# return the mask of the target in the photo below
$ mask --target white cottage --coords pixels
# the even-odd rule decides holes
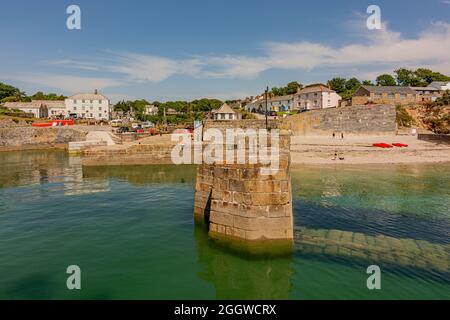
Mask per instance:
[[[212,111],[212,116],[214,120],[236,120],[238,119],[238,115],[229,105],[225,103],[219,109],[215,110]]]

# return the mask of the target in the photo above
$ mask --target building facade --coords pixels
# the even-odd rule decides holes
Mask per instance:
[[[58,118],[66,116],[66,110],[64,101],[57,101],[37,100],[33,100],[30,102],[8,102],[4,103],[4,106],[10,109],[15,109],[19,110],[23,112],[32,114],[36,118]]]
[[[67,98],[65,101],[66,112],[68,116],[84,119],[110,120],[111,112],[111,105],[109,99],[104,96],[100,94],[95,89],[95,92],[91,94],[89,93],[84,93],[76,94]]]
[[[322,84],[314,84],[305,87],[297,92],[294,96],[293,109],[298,110],[313,110],[318,109],[333,108],[337,107],[342,99],[336,92],[332,90],[328,87]]]
[[[355,93],[352,98],[352,105],[377,104],[405,105],[417,103],[421,101],[421,97],[420,93],[415,91],[411,87],[389,86],[361,86]]]
[[[267,100],[267,111],[272,111],[277,112],[288,111],[292,110],[294,102],[294,95],[286,95],[284,96],[279,96],[269,97]],[[245,110],[249,112],[256,113],[264,113],[266,110],[266,100],[264,95],[258,97],[254,100],[245,106]]]

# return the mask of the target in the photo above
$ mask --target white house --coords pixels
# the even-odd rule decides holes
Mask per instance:
[[[159,110],[156,106],[152,105],[146,105],[145,107],[144,114],[147,115],[154,116],[152,115],[157,115]]]
[[[298,93],[294,95],[294,105],[293,109],[301,110],[305,110],[320,109],[338,107],[339,103],[342,99],[337,93],[326,86],[322,84],[316,84],[312,85],[309,85],[298,91]]]
[[[66,117],[66,110],[65,106],[64,101],[59,101],[37,100],[33,100],[30,102],[8,102],[4,103],[4,106],[10,109],[16,109],[21,111],[27,113],[33,114],[35,118],[45,118]]]
[[[84,93],[76,94],[67,98],[65,101],[65,104],[67,115],[72,116],[77,116],[77,118],[81,118],[101,120],[109,120],[111,112],[111,107],[109,99],[104,96],[99,94],[96,89],[94,93]]]
[[[269,97],[267,100],[267,111],[273,111],[277,112],[284,111],[289,111],[293,109],[294,103],[294,95],[287,95],[283,96],[279,96]],[[263,94],[245,106],[246,111],[255,113],[256,112],[262,113],[266,111],[266,100]]]
[[[236,120],[238,119],[238,115],[229,105],[225,103],[219,109],[215,110],[212,111],[212,116],[214,120]]]

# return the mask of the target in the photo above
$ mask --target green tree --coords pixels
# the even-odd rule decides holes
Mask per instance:
[[[15,101],[20,101],[25,97],[26,97],[25,93],[14,87],[0,82],[0,100],[2,100],[9,97],[14,97],[15,99]]]
[[[355,92],[361,85],[361,82],[356,78],[354,77],[348,80],[347,79],[345,86],[346,90]]]
[[[338,93],[341,93],[345,91],[346,89],[346,84],[347,82],[345,78],[335,77],[327,82],[327,84],[330,88]]]
[[[364,80],[362,83],[362,85],[369,85],[367,86],[375,85],[371,82],[373,81],[368,80]]]
[[[438,72],[435,72],[429,69],[423,68],[418,68],[414,73],[416,77],[420,82],[420,86],[425,86],[433,82],[434,81],[450,81],[450,77],[449,77]]]
[[[421,85],[420,81],[416,76],[415,72],[412,70],[404,68],[401,68],[394,71],[397,83],[401,86],[417,86]]]
[[[396,86],[396,82],[394,78],[391,75],[387,74],[382,74],[376,78],[376,84],[379,86]]]

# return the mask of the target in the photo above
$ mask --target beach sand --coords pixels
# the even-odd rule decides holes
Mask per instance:
[[[291,142],[291,161],[293,166],[305,164],[396,164],[419,163],[431,163],[450,162],[450,145],[440,144],[419,140],[414,136],[391,135],[393,136],[360,137],[360,136],[342,138],[303,136],[293,136]],[[396,143],[408,144],[408,147],[403,148],[395,147],[391,149],[385,149],[374,147],[371,145],[382,142],[389,144]],[[335,153],[337,153],[338,158],[333,160]],[[344,160],[340,160],[339,157],[344,158]]]

